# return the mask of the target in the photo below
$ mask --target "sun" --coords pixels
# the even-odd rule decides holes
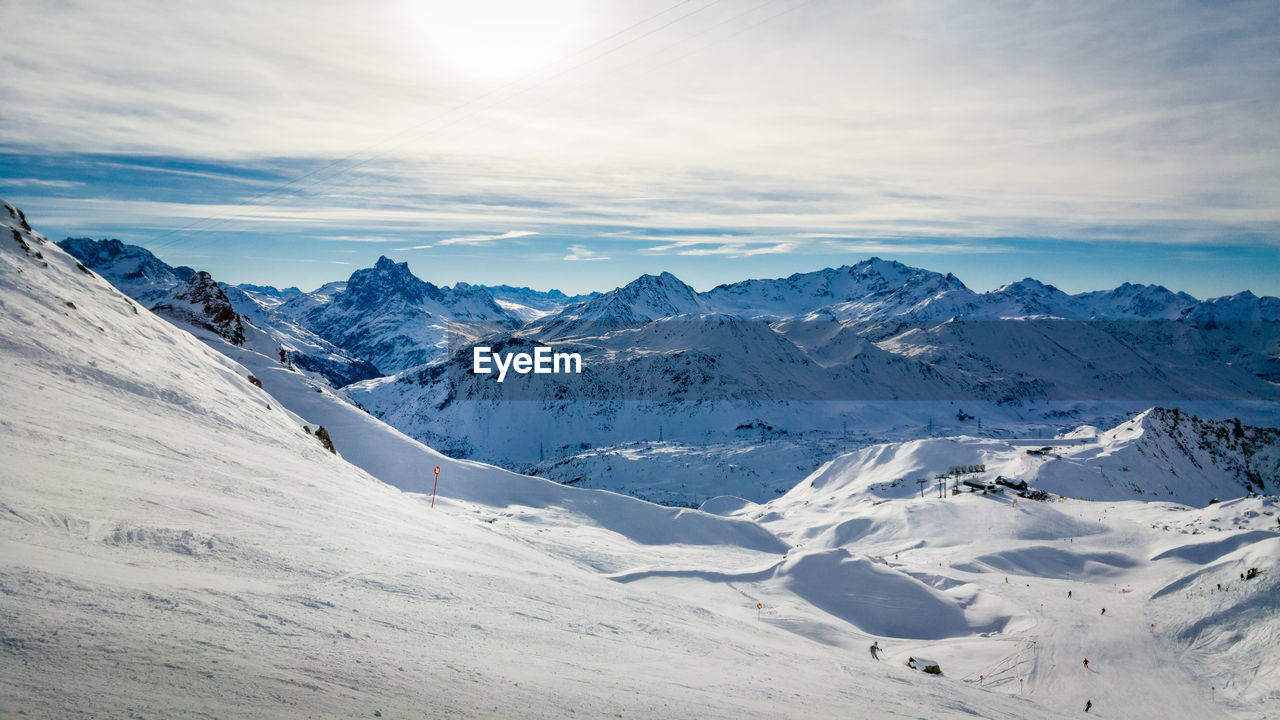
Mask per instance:
[[[430,51],[439,62],[477,79],[494,80],[513,79],[551,64],[571,51],[570,45],[577,34],[582,3],[578,0],[454,0],[409,3],[409,14],[428,42]]]

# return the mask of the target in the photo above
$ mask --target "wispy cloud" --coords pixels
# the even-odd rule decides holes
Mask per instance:
[[[330,242],[373,243],[388,243],[403,242],[405,238],[374,236],[330,235],[318,237],[319,240]],[[287,212],[287,209],[282,208],[281,213]]]
[[[395,250],[512,246],[534,232],[549,240],[517,249],[520,261],[559,263],[565,245],[571,257],[632,257],[679,264],[681,258],[740,258],[839,253],[986,255],[1024,248],[1023,238],[1049,238],[1087,249],[1109,244],[1167,244],[1211,253],[1228,243],[1266,250],[1280,247],[1280,65],[1274,61],[1278,3],[1041,3],[1026,7],[941,0],[926,13],[907,0],[870,3],[794,2],[784,21],[760,24],[730,3],[708,3],[697,15],[553,77],[506,87],[475,83],[439,61],[397,2],[363,4],[229,1],[160,14],[145,0],[68,1],[51,10],[46,2],[10,3],[5,23],[25,29],[0,43],[0,174],[19,178],[1,183],[53,225],[73,233],[115,229],[141,243],[149,236],[191,248],[248,232],[265,241],[302,237],[368,250],[380,242]],[[582,47],[638,15],[632,2],[584,2]],[[157,174],[145,187],[120,180],[139,171]],[[38,171],[47,157],[63,163],[66,175]],[[121,173],[73,169],[118,161]],[[362,47],[361,53],[331,53],[336,42]]]
[[[444,239],[439,241],[439,245],[483,245],[496,241],[520,238],[538,234],[536,231],[511,231],[497,235],[477,235],[454,237]]]
[[[600,255],[595,251],[583,245],[573,245],[569,247],[570,252],[562,259],[568,261],[593,261],[610,260],[610,257]]]
[[[733,257],[749,257],[759,255],[785,253],[793,251],[798,245],[794,242],[781,242],[769,245],[748,245],[744,243],[726,243],[718,245],[689,247],[676,253],[680,255],[691,256],[723,255]]]
[[[399,251],[410,251],[428,249],[434,247],[434,245],[428,244],[419,245],[395,248],[392,250]]]
[[[76,181],[54,180],[31,178],[0,178],[0,185],[25,188],[68,189],[83,187],[85,183]]]

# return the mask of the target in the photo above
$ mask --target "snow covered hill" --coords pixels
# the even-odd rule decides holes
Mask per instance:
[[[7,371],[0,377],[0,423],[7,463],[0,516],[0,587],[4,598],[0,709],[13,716],[388,716],[418,715],[555,717],[625,713],[679,717],[812,716],[894,701],[903,717],[922,706],[947,714],[977,707],[1029,718],[1033,705],[938,683],[904,692],[909,669],[851,673],[845,652],[757,622],[744,606],[708,608],[627,586],[601,575],[592,564],[616,570],[721,544],[728,564],[768,561],[785,547],[748,522],[660,508],[617,496],[568,490],[542,481],[445,461],[441,504],[385,486],[321,446],[304,421],[251,381],[247,369],[156,317],[44,239],[22,228],[16,209],[5,206],[7,239],[0,246],[0,347]],[[552,522],[560,511],[576,502],[578,523]],[[814,668],[802,677],[780,681],[797,665]],[[487,497],[481,506],[451,496],[461,493]],[[735,545],[734,526],[754,540]],[[606,517],[613,529],[586,520]]]
[[[5,204],[0,259],[0,440],[7,454],[0,513],[0,715],[13,716],[720,717],[1077,717],[1087,700],[1102,717],[1260,717],[1280,698],[1280,674],[1266,661],[1280,648],[1280,539],[1275,496],[1238,498],[1199,508],[1177,503],[1217,482],[1274,491],[1275,432],[1153,410],[1110,431],[1016,442],[960,437],[865,448],[828,464],[767,505],[721,498],[703,512],[661,507],[606,492],[584,491],[440,455],[344,402],[319,379],[279,361],[272,336],[248,322],[237,345],[200,308],[166,323],[33,231],[16,209]],[[912,477],[945,464],[977,464],[1087,493],[1091,500],[1018,498],[1009,493],[919,497]],[[929,658],[943,669],[937,677],[909,668],[909,658]],[[1116,462],[1129,464],[1133,483],[1109,481]],[[199,280],[205,303],[218,300],[212,283]],[[316,438],[321,424],[334,442],[333,453]],[[759,438],[774,430],[754,424],[742,431]],[[878,662],[867,655],[872,641],[884,649]],[[428,491],[442,469],[434,508]]]

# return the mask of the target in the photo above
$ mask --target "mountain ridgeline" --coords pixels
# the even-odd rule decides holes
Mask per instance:
[[[698,474],[726,485],[751,475],[757,494],[785,488],[833,454],[871,441],[952,433],[1060,432],[1082,424],[1112,424],[1154,405],[1213,406],[1205,413],[1275,423],[1280,392],[1280,300],[1245,292],[1205,301],[1155,285],[1124,284],[1114,290],[1069,294],[1028,277],[985,294],[972,291],[959,278],[877,258],[784,278],[746,280],[698,292],[672,274],[646,275],[609,292],[574,297],[508,286],[436,285],[414,276],[407,264],[383,257],[373,266],[311,292],[254,285],[221,285],[232,312],[277,342],[283,359],[323,377],[349,399],[410,436],[453,454],[588,485],[604,476],[637,478],[655,469],[669,470],[674,447],[705,453]],[[111,240],[68,239],[59,245],[147,306],[172,305],[185,283],[209,276],[168,266],[145,249]],[[472,348],[478,344],[508,353],[545,345],[582,355],[580,375],[508,375],[504,383],[472,371]],[[779,472],[751,470],[748,461],[766,440],[791,461]],[[693,504],[706,495],[680,491],[656,499]]]

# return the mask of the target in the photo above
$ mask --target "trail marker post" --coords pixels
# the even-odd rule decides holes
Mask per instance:
[[[757,602],[758,620],[762,619],[761,618],[762,608],[763,607],[761,602]]]
[[[438,480],[441,469],[438,465],[434,467],[435,480],[433,486],[433,492],[431,506],[433,509],[436,496],[436,492],[438,488]]]

